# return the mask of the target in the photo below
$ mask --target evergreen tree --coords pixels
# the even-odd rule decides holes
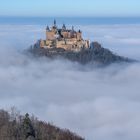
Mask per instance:
[[[23,126],[25,138],[28,139],[32,137],[32,139],[35,138],[35,131],[32,125],[32,123],[29,117],[29,114],[27,113],[26,112],[25,117],[23,121]]]

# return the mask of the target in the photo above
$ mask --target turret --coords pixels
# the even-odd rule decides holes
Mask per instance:
[[[74,33],[74,26],[72,26],[72,30]]]
[[[78,32],[81,33],[81,32],[80,28]]]
[[[55,33],[57,29],[56,23],[56,20],[54,20],[54,25],[53,23],[52,29]]]
[[[75,35],[76,32],[74,30],[74,26],[72,26],[72,28],[70,32],[70,38],[76,38],[76,33]]]
[[[77,33],[77,39],[80,40],[82,39],[82,33],[80,29]]]
[[[46,31],[50,31],[49,26],[47,26],[46,29]]]
[[[62,29],[62,30],[66,30],[66,28],[65,24],[63,24]]]
[[[54,27],[56,27],[56,20],[54,20]]]

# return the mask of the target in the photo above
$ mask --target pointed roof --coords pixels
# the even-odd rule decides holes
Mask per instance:
[[[50,30],[48,25],[46,28],[47,32],[48,31]]]
[[[66,30],[66,28],[65,24],[63,24],[62,29],[65,30]]]
[[[81,33],[81,32],[80,28],[78,32]]]
[[[54,26],[56,26],[56,20],[54,18]]]
[[[74,26],[72,26],[72,31],[74,31]]]

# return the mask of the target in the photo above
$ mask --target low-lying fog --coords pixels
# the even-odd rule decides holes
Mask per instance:
[[[122,66],[114,64],[106,68],[100,69],[93,68],[89,66],[84,66],[64,60],[56,60],[52,61],[46,58],[41,58],[37,59],[24,55],[21,52],[34,42],[37,38],[45,38],[44,26],[30,25],[26,26],[22,25],[0,25],[0,108],[8,109],[14,105],[23,114],[26,112],[33,114],[39,118],[53,123],[63,128],[68,128],[89,140],[132,140],[140,140],[140,134],[139,132],[140,128],[140,64],[133,64],[125,66]],[[116,53],[140,60],[140,25],[104,25],[96,26],[80,26],[82,29],[86,38],[90,38],[94,40],[98,40],[104,47],[112,49]]]

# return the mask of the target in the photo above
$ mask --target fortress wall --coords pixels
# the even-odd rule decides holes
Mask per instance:
[[[43,48],[44,48],[45,44],[45,40],[41,40],[40,43],[40,47]]]
[[[46,46],[51,46],[52,45],[52,41],[50,40],[46,40]]]
[[[64,48],[66,50],[70,50],[71,46],[71,45],[59,44],[57,44],[57,48]]]
[[[85,47],[88,48],[90,47],[90,41],[89,40],[85,40]]]
[[[64,41],[60,42],[58,44],[58,41],[56,47],[59,48],[64,48],[66,50],[71,50],[75,48],[73,46],[72,48],[73,44],[64,44]]]
[[[61,34],[62,34],[64,38],[69,38],[69,33],[67,32],[62,31]]]

